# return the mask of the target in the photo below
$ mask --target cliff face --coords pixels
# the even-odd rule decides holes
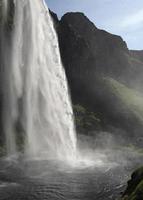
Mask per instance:
[[[129,51],[126,44],[121,37],[109,33],[103,30],[99,30],[92,22],[90,22],[88,18],[81,13],[66,13],[62,18],[59,23],[59,39],[62,57],[64,65],[67,71],[70,71],[70,73],[75,70],[80,70],[80,73],[85,72],[89,73],[93,73],[99,74],[103,76],[109,76],[127,85],[132,87],[136,87],[142,83],[143,79],[142,77],[143,73],[143,64],[139,56],[134,56],[132,51]]]
[[[143,100],[141,93],[137,95],[135,90],[142,91],[140,86],[143,82],[143,65],[141,57],[136,53],[132,51],[129,51],[125,42],[120,36],[111,34],[103,30],[99,30],[83,13],[68,13],[63,16],[59,22],[57,22],[57,18],[54,18],[59,39],[59,42],[62,60],[65,68],[71,92],[72,99],[74,104],[80,104],[97,113],[102,122],[102,125],[106,131],[109,126],[118,127],[128,132],[128,135],[136,135],[141,133],[143,129],[142,123],[143,113],[137,114],[139,112],[141,105],[134,106],[139,96]],[[130,103],[130,99],[132,99],[132,103]]]
[[[125,42],[121,38],[121,37],[110,34],[105,31],[97,29],[94,24],[89,21],[88,18],[81,13],[68,13],[62,17],[60,23],[60,27],[59,38],[61,50],[63,61],[67,70],[71,70],[69,68],[81,69],[82,71],[99,73],[103,75],[113,76],[117,78],[121,77],[129,63],[127,58],[128,50]]]

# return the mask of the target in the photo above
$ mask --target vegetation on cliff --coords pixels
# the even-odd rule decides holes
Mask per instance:
[[[78,132],[83,134],[84,133],[88,134],[89,133],[93,131],[94,130],[100,130],[101,128],[101,120],[100,120],[98,115],[95,113],[88,110],[88,109],[81,105],[77,104],[75,105],[73,105],[73,109],[75,118],[75,122],[76,126]]]
[[[126,106],[135,116],[141,120],[142,123],[143,121],[143,95],[139,92],[133,89],[129,88],[115,80],[111,78],[106,78],[104,79],[111,88],[114,94],[120,98],[120,99]]]
[[[141,167],[132,174],[131,179],[128,183],[128,186],[123,196],[122,200],[142,200],[143,198],[143,167]]]

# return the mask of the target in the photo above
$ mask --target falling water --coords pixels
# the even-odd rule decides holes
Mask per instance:
[[[4,130],[6,137],[8,153],[12,154],[13,152],[17,151],[16,138],[22,134],[26,137],[25,144],[25,152],[31,156],[41,156],[46,155],[46,156],[62,158],[71,157],[75,155],[76,145],[76,138],[74,129],[73,116],[64,69],[61,63],[57,37],[53,25],[48,9],[44,1],[40,0],[13,0],[15,10],[14,12],[13,29],[11,32],[11,40],[6,39],[8,36],[3,32],[2,47],[4,47],[3,56],[3,65],[4,69],[3,78],[4,85],[3,90],[4,99],[3,108]],[[3,4],[5,12],[3,16],[8,16],[7,1],[4,0]]]

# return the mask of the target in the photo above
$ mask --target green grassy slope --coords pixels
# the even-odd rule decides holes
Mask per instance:
[[[143,121],[143,94],[133,89],[131,89],[122,84],[115,80],[111,78],[104,78],[104,80],[108,86],[112,89],[113,94],[118,97],[121,101],[135,116],[139,118],[142,123]]]

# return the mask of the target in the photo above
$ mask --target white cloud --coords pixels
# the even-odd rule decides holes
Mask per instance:
[[[121,27],[123,28],[127,28],[128,27],[140,25],[143,21],[143,9],[142,9],[137,12],[133,14],[131,14],[125,17],[121,23]]]

